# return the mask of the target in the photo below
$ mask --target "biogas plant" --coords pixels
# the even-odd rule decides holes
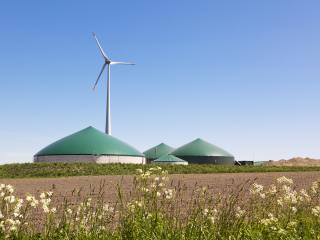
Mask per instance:
[[[103,49],[96,35],[93,33],[96,42],[104,61],[102,68],[94,85],[93,90],[95,89],[106,67],[107,69],[107,90],[106,113],[106,121],[105,132],[102,132],[90,126],[84,129],[63,138],[47,146],[34,155],[34,162],[63,162],[67,163],[78,162],[94,162],[103,164],[108,163],[124,163],[143,164],[147,163],[166,164],[180,164],[184,165],[191,164],[219,164],[234,165],[236,162],[233,155],[219,147],[199,138],[178,148],[174,148],[166,144],[162,143],[149,149],[142,153],[128,144],[112,136],[111,135],[110,89],[110,83],[111,79],[110,75],[111,65],[134,65],[134,63],[112,61],[107,55]]]

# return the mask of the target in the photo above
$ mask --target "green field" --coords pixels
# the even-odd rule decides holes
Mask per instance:
[[[0,165],[0,178],[13,178],[46,177],[55,177],[78,176],[87,176],[110,175],[129,175],[134,174],[137,168],[148,168],[154,165],[119,164],[106,164],[84,163],[27,163],[23,164],[12,164]],[[320,166],[314,167],[307,167],[261,166],[232,166],[210,165],[194,165],[160,165],[163,169],[167,170],[172,174],[213,173],[229,173],[252,172],[288,172],[311,171],[320,171]]]

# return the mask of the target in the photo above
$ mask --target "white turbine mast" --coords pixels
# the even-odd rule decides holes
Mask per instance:
[[[93,35],[95,39],[101,54],[104,60],[104,63],[96,81],[93,87],[93,89],[94,91],[96,87],[106,66],[107,66],[108,71],[107,74],[107,93],[106,112],[106,120],[105,133],[111,135],[111,121],[110,102],[110,79],[111,81],[110,74],[110,65],[135,65],[134,63],[124,62],[119,62],[113,61],[107,56],[102,47],[95,33],[93,33]]]

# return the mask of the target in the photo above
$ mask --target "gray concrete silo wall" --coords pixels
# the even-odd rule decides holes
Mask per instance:
[[[228,156],[176,156],[186,161],[190,164],[208,164],[225,165],[234,165],[234,157]]]

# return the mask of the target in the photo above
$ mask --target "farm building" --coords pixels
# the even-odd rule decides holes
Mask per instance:
[[[157,159],[152,162],[152,163],[159,164],[172,164],[177,165],[175,164],[180,165],[188,165],[188,162],[181,159],[172,155],[168,154],[169,155],[164,155]]]
[[[171,154],[186,161],[190,164],[190,163],[197,164],[223,164],[234,165],[234,156],[222,149],[210,143],[199,138],[191,142],[182,146],[174,151],[169,154]]]
[[[80,131],[70,135],[55,142],[44,148],[34,155],[34,162],[85,162],[108,163],[128,163],[143,164],[145,163],[145,159],[144,155],[134,148],[127,144],[110,135],[108,135],[90,126]]]
[[[164,143],[162,143],[158,145],[149,149],[142,153],[145,155],[147,163],[149,163],[154,160],[158,159],[160,157],[168,154],[174,150],[172,147]]]

